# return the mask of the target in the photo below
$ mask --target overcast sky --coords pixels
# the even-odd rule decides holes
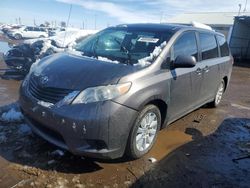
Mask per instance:
[[[55,0],[0,0],[0,22],[15,23],[16,19],[20,17],[23,24],[33,25],[35,19],[36,24],[41,24],[46,20],[50,22],[56,20],[58,24],[61,21],[66,21],[69,13],[70,5],[72,3],[72,12],[70,20],[70,24],[76,27],[83,27],[83,22],[86,29],[92,29],[96,26],[98,30],[105,27],[108,25],[114,25],[122,23],[156,22],[165,21],[168,17],[187,12],[227,12],[231,11],[236,12],[239,10],[239,4],[242,4],[242,10],[244,9],[246,0],[209,0],[207,1],[201,0],[128,0]],[[250,12],[250,5],[245,8]]]

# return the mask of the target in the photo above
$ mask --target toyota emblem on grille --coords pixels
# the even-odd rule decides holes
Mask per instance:
[[[40,83],[43,85],[47,83],[49,79],[48,80],[48,76],[44,76],[40,77]]]

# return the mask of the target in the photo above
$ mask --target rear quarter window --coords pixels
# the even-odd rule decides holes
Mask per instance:
[[[221,57],[229,56],[229,48],[226,40],[224,36],[217,35],[217,37],[218,41],[221,54]]]
[[[201,50],[202,60],[212,59],[213,58],[217,58],[219,56],[218,52],[218,48],[216,40],[214,35],[213,34],[205,33],[200,33],[199,35]]]

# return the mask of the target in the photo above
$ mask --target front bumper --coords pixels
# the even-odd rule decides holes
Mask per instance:
[[[119,104],[115,102],[111,101],[100,102],[87,104],[67,105],[59,107],[54,106],[50,108],[39,105],[37,100],[29,94],[29,91],[25,87],[21,87],[20,92],[20,106],[27,122],[35,133],[51,143],[69,151],[73,154],[98,158],[118,158],[123,155],[126,147],[128,136],[134,121],[137,116],[137,111]]]

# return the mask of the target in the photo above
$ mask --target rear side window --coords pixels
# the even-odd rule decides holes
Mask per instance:
[[[173,54],[174,60],[180,55],[194,56],[196,59],[197,60],[198,55],[198,51],[196,39],[196,36],[194,32],[186,32],[178,39],[177,40],[173,47]]]
[[[218,57],[218,49],[216,40],[214,35],[212,34],[204,33],[200,33],[199,36],[200,40],[201,50],[202,60],[210,59]]]
[[[220,49],[221,55],[221,57],[229,56],[229,49],[228,45],[224,36],[217,35],[217,37]]]

